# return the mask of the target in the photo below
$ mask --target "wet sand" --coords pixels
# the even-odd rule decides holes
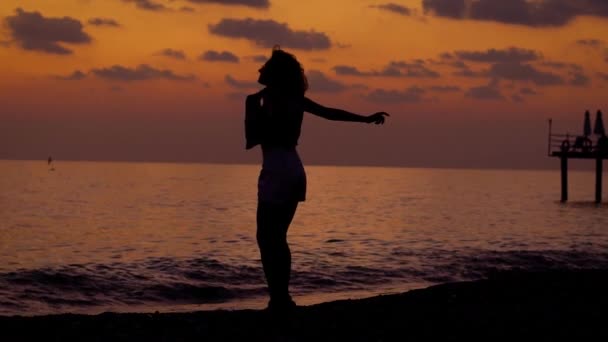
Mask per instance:
[[[98,315],[74,315],[70,314],[28,317],[0,317],[0,337],[4,341],[270,341],[413,341],[437,339],[460,341],[474,339],[494,340],[567,338],[578,340],[608,340],[608,270],[578,270],[574,271],[529,272],[497,272],[484,280],[444,284],[400,294],[381,296],[364,299],[331,302],[298,308],[290,315],[275,315],[258,310],[224,311],[206,311],[186,313],[120,313],[105,313]]]

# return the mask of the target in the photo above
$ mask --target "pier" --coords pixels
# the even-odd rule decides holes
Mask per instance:
[[[598,204],[602,202],[602,186],[603,160],[608,158],[608,138],[605,132],[601,111],[597,112],[593,133],[591,132],[590,115],[589,110],[585,114],[585,118],[583,126],[583,134],[578,136],[569,134],[554,134],[552,131],[552,119],[549,120],[548,156],[560,158],[561,180],[561,201],[565,203],[568,199],[568,159],[584,159],[595,160],[596,167],[595,200]],[[598,138],[593,140],[591,136],[595,136]]]

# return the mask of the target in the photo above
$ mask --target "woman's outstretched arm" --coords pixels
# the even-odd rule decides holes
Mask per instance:
[[[389,116],[389,114],[385,112],[380,112],[367,116],[355,114],[344,110],[325,107],[305,97],[304,100],[304,111],[324,118],[330,120],[338,121],[359,122],[381,124],[383,124],[385,120],[384,116]]]

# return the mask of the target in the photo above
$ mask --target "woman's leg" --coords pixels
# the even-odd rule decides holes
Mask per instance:
[[[290,301],[289,290],[288,291],[291,269],[291,255],[287,240],[287,231],[297,208],[298,202],[293,202],[282,204],[259,201],[258,205],[257,214],[257,240],[260,251],[263,267],[270,293],[271,301],[278,302],[286,302]]]

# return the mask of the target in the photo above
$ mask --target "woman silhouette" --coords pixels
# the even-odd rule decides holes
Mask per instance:
[[[258,82],[266,87],[259,92],[246,97],[246,148],[250,149],[260,143],[263,156],[263,165],[258,181],[257,240],[270,297],[267,309],[282,311],[288,310],[296,306],[289,293],[289,285],[291,269],[291,255],[287,240],[287,232],[299,202],[304,201],[306,193],[306,176],[304,168],[296,150],[304,111],[331,120],[383,124],[388,113],[380,112],[367,116],[358,115],[343,110],[324,107],[305,97],[308,85],[302,66],[293,55],[275,47],[270,58],[260,69]]]

